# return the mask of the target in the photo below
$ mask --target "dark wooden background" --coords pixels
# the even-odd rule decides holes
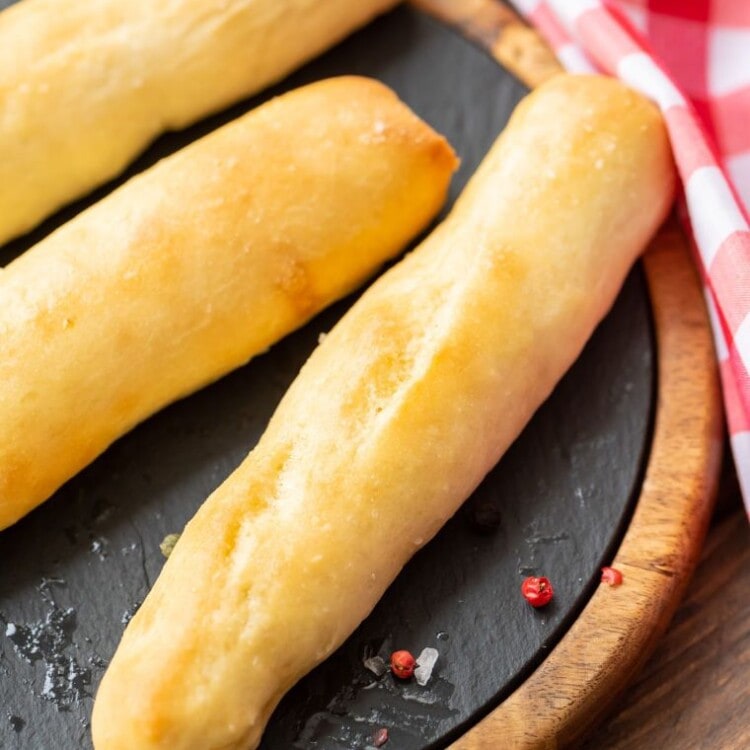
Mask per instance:
[[[750,526],[743,507],[727,443],[725,463],[717,506],[701,560],[687,593],[668,630],[644,669],[623,696],[612,714],[591,734],[580,750],[644,750],[648,748],[667,750],[745,750],[750,747]]]

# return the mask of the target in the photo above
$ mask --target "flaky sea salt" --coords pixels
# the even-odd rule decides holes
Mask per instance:
[[[436,662],[440,653],[434,648],[428,647],[424,648],[417,659],[417,666],[414,672],[414,676],[417,683],[421,686],[425,686],[430,679]]]
[[[378,656],[373,656],[363,660],[364,667],[374,674],[378,678],[382,677],[387,671],[388,668],[384,660]]]

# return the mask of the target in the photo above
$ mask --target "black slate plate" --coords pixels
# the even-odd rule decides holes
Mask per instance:
[[[365,623],[333,657],[297,685],[276,711],[263,741],[262,750],[311,749],[362,750],[377,727],[388,727],[394,750],[419,750],[443,747],[510,693],[541,660],[577,616],[598,581],[598,570],[621,537],[649,447],[655,369],[648,298],[640,270],[636,270],[584,353],[503,460],[440,535],[409,564]],[[156,416],[124,438],[39,510],[0,535],[0,745],[9,750],[69,750],[92,747],[87,730],[94,692],[126,621],[146,594],[164,562],[158,544],[167,533],[179,531],[210,491],[228,475],[256,442],[281,395],[317,342],[352,302],[347,299],[240,371]],[[182,133],[164,137],[130,170],[131,174],[274,93],[317,78],[344,73],[370,74],[392,85],[414,109],[449,137],[464,161],[450,196],[459,191],[525,91],[516,80],[452,31],[408,8],[399,8],[293,76],[275,90]],[[441,653],[433,676],[427,687],[374,678],[362,666],[363,655],[405,648],[418,652],[429,645]],[[556,601],[543,611],[532,611],[519,596],[520,581],[530,573],[548,574],[555,583]],[[110,186],[53,218],[31,235],[0,249],[0,262],[5,263],[90,201],[110,190]]]

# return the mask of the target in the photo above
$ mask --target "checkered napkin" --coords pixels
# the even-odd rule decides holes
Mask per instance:
[[[716,345],[731,443],[746,508],[750,515],[750,232],[747,225],[750,202],[750,0],[514,0],[517,7],[550,43],[562,64],[572,72],[604,71],[617,77],[657,102],[664,115],[684,189],[683,214],[694,241]]]

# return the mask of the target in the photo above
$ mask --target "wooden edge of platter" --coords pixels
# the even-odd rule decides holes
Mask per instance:
[[[722,411],[714,351],[699,280],[692,263],[686,238],[673,215],[654,238],[643,260],[651,300],[657,355],[657,398],[653,439],[641,490],[631,522],[612,564],[623,573],[624,581],[620,587],[599,586],[570,630],[524,683],[491,713],[450,746],[452,750],[506,749],[519,750],[546,750],[570,746],[603,717],[646,660],[671,619],[697,563],[716,495],[723,441]],[[546,42],[513,11],[498,0],[411,0],[413,5],[456,28],[478,44],[531,88],[562,70]]]

